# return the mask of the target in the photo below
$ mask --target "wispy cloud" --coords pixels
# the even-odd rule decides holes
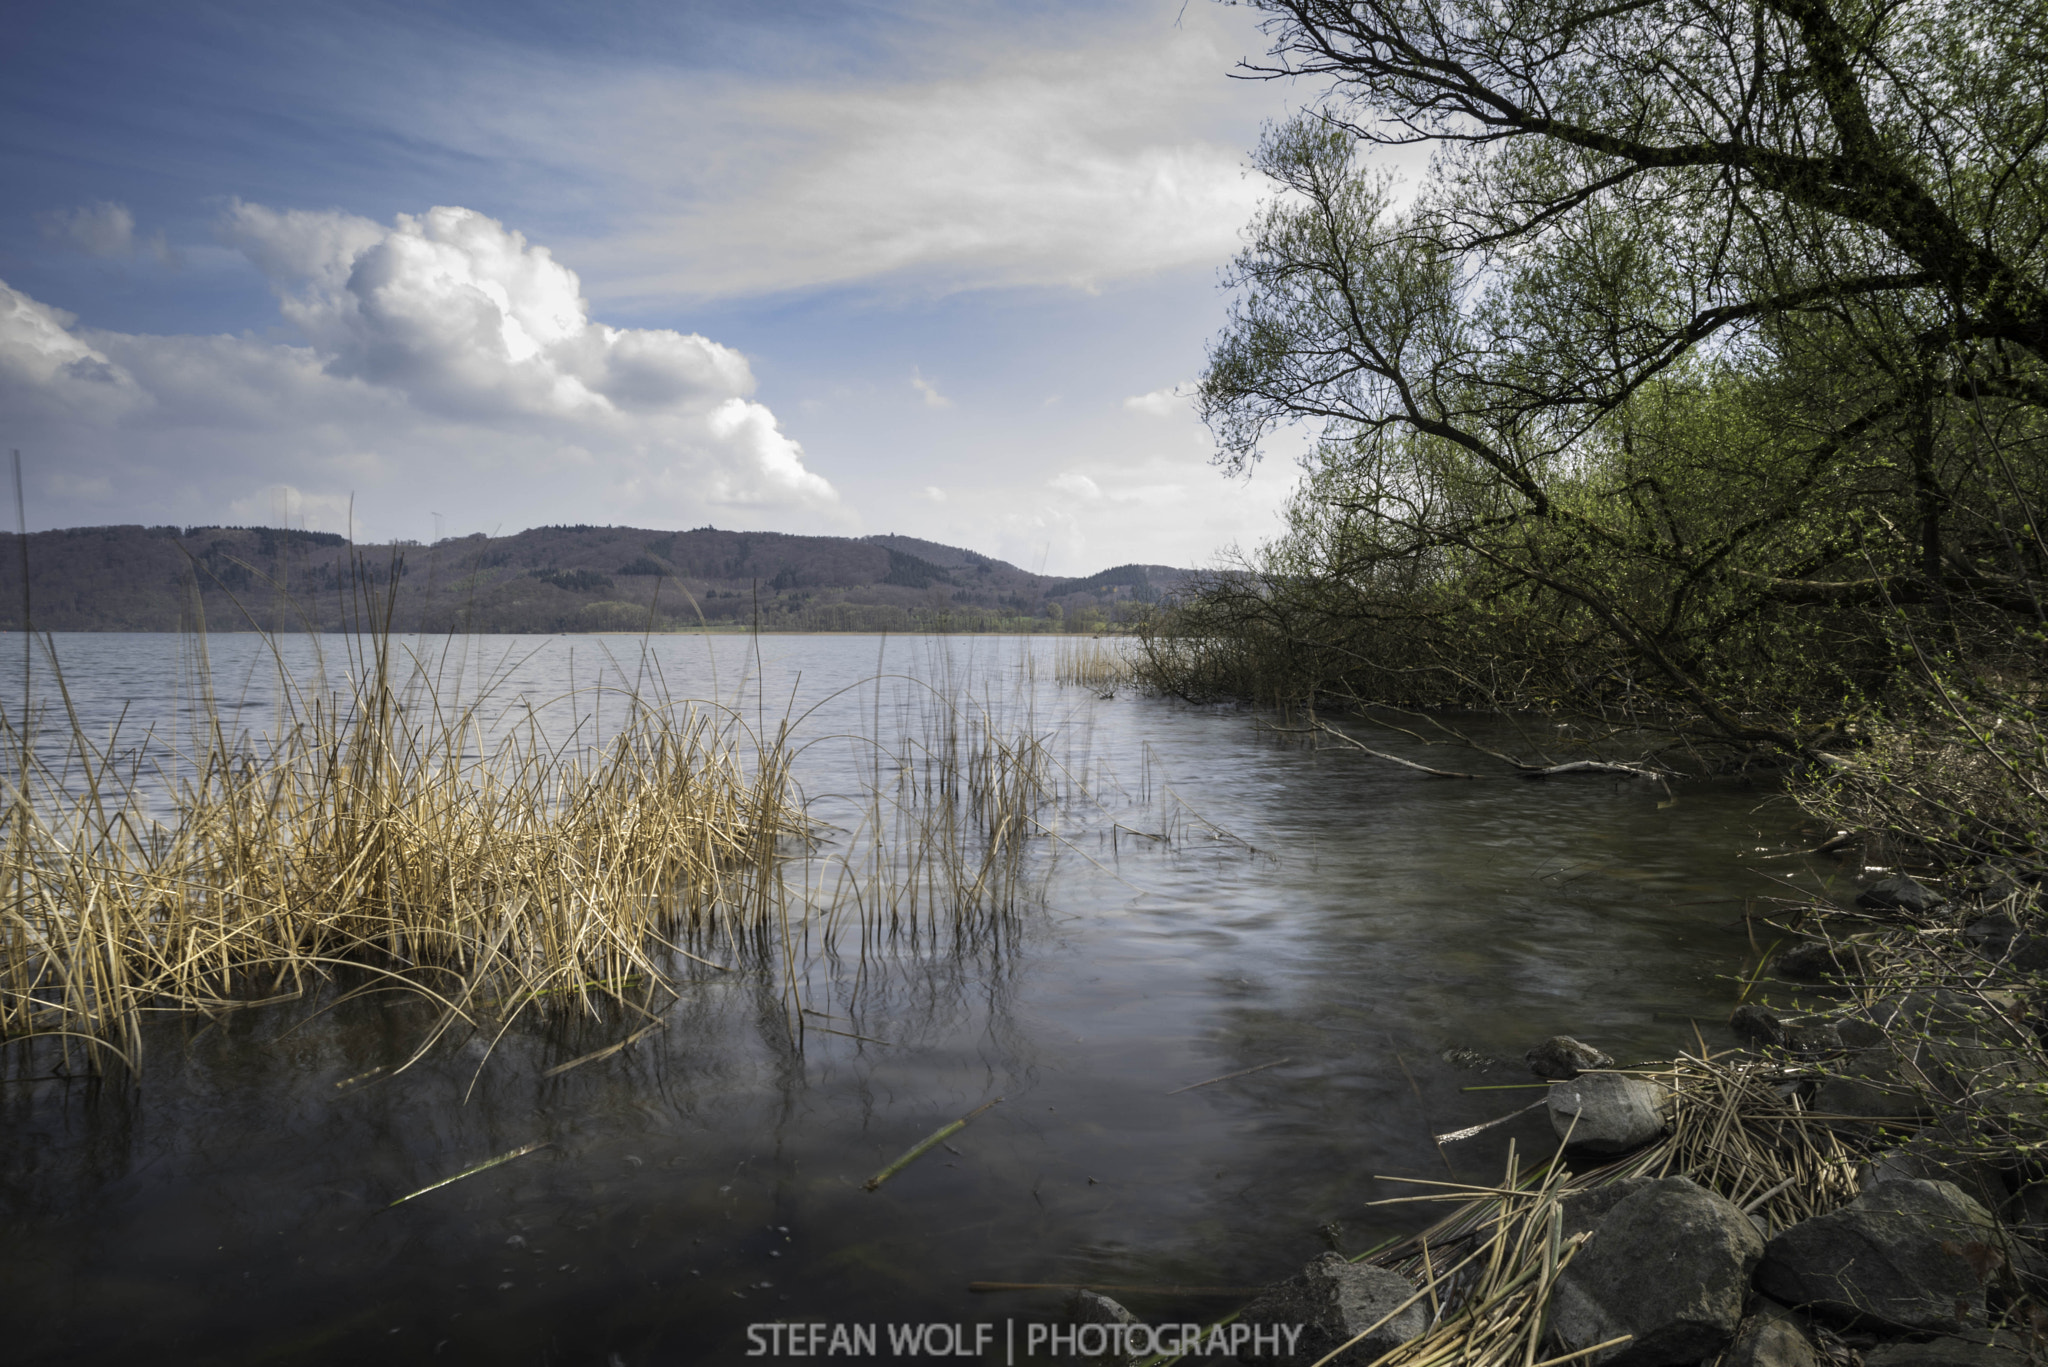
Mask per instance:
[[[952,400],[939,392],[935,385],[925,378],[918,367],[913,366],[909,383],[921,395],[925,406],[933,408],[945,408],[952,406]]]
[[[1180,27],[1123,9],[1095,23],[1073,17],[1056,42],[983,44],[951,22],[933,25],[944,52],[907,49],[889,66],[820,79],[661,70],[611,72],[602,84],[541,71],[515,101],[496,101],[489,130],[450,110],[433,117],[438,135],[486,156],[520,155],[533,165],[561,166],[628,210],[576,245],[601,276],[603,296],[621,300],[758,295],[881,282],[922,293],[1045,285],[1088,289],[1131,276],[1227,260],[1263,189],[1245,174],[1244,108],[1274,103],[1271,93],[1231,86],[1223,79],[1243,50],[1243,17],[1191,12]],[[473,86],[456,94],[474,108],[480,94]]]
[[[139,250],[145,250],[161,264],[176,269],[183,264],[181,255],[167,243],[160,230],[145,240],[137,238],[135,216],[127,205],[112,201],[102,201],[89,205],[38,214],[36,219],[45,241],[66,250],[101,259],[122,259],[135,257]]]

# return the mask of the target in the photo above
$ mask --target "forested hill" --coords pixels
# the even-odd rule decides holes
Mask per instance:
[[[707,623],[789,630],[913,630],[1090,629],[1129,620],[1178,585],[1184,572],[1160,565],[1124,565],[1081,579],[1039,575],[972,551],[893,534],[858,539],[699,529],[681,532],[624,527],[552,526],[496,538],[477,535],[427,544],[356,546],[335,534],[266,528],[125,525],[35,532],[27,538],[29,609],[36,630],[174,630],[203,622],[209,630],[343,628],[355,625],[371,604],[400,630],[504,632],[675,629]],[[0,533],[0,629],[23,626],[20,537]]]

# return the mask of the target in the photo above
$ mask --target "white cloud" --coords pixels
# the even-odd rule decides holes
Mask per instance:
[[[1099,500],[1103,497],[1103,492],[1096,482],[1088,476],[1078,472],[1066,471],[1049,481],[1050,487],[1062,493],[1092,501]]]
[[[224,220],[221,233],[266,275],[304,346],[233,337],[135,335],[79,329],[75,319],[0,284],[0,402],[28,423],[21,445],[67,470],[67,487],[43,480],[43,495],[65,506],[34,511],[41,523],[162,519],[176,505],[196,521],[288,488],[305,516],[331,524],[354,490],[359,526],[417,535],[405,518],[423,501],[474,524],[510,519],[523,526],[538,507],[573,521],[680,521],[723,510],[723,519],[830,528],[844,521],[837,494],[752,393],[755,380],[743,355],[697,334],[611,326],[590,318],[578,276],[544,248],[474,210],[442,206],[385,226],[343,213],[281,212],[238,202]],[[92,476],[110,481],[102,498],[83,493]]]
[[[70,250],[96,257],[115,258],[131,256],[135,250],[135,217],[127,206],[116,202],[102,201],[95,204],[38,215],[39,225],[46,240]]]
[[[923,496],[929,501],[936,504],[942,504],[948,501],[948,496],[945,490],[937,486],[927,485],[922,490]]]
[[[1169,417],[1192,412],[1189,402],[1194,387],[1189,384],[1177,384],[1136,396],[1127,397],[1122,403],[1125,409],[1156,417]]]
[[[921,395],[925,406],[933,408],[943,408],[951,406],[952,401],[940,393],[934,384],[923,377],[919,368],[913,365],[910,381],[911,386]]]

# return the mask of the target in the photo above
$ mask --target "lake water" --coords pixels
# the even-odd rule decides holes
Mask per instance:
[[[1548,1150],[1541,1113],[1439,1149],[1429,1136],[1505,1115],[1538,1093],[1469,1089],[1530,1080],[1518,1064],[1478,1070],[1454,1051],[1513,1059],[1551,1033],[1576,1034],[1628,1062],[1664,1057],[1718,1031],[1755,956],[1744,913],[1818,884],[1822,871],[1787,853],[1814,843],[1814,829],[1766,789],[1733,779],[1661,785],[1611,779],[1446,781],[1271,732],[1258,716],[1055,684],[1050,639],[769,636],[634,638],[480,638],[464,643],[461,666],[516,718],[530,701],[551,735],[607,727],[590,683],[655,670],[672,696],[714,697],[765,729],[824,700],[801,724],[799,778],[826,820],[875,753],[851,737],[912,731],[942,698],[969,699],[1050,742],[1086,800],[1069,803],[1032,866],[1044,895],[1000,950],[893,949],[804,964],[814,1028],[795,1044],[776,974],[737,972],[691,980],[668,1028],[603,1061],[544,1079],[545,1042],[519,1035],[484,1062],[479,1041],[448,1046],[397,1078],[348,1089],[334,1084],[403,1058],[426,1018],[403,1004],[312,1014],[302,1003],[154,1026],[140,1082],[122,1086],[6,1075],[0,1086],[0,1342],[9,1361],[679,1363],[744,1361],[750,1325],[797,1320],[884,1325],[917,1322],[988,1325],[999,1362],[1010,1330],[1061,1318],[1060,1292],[969,1293],[970,1281],[1247,1287],[1281,1277],[1324,1248],[1325,1224],[1349,1251],[1426,1222],[1426,1208],[1368,1204],[1414,1191],[1386,1178],[1497,1177],[1509,1143]],[[56,642],[86,732],[171,740],[194,661],[178,636],[74,635]],[[274,669],[259,637],[215,636],[207,645],[222,711],[258,733],[275,714]],[[1123,1297],[1148,1322],[1207,1321],[1238,1306],[1231,1298],[1136,1293]],[[1004,1100],[872,1194],[861,1183],[919,1139],[997,1096]],[[494,1155],[543,1140],[547,1147],[394,1208],[391,1200]],[[281,643],[295,676],[315,671],[312,642]]]

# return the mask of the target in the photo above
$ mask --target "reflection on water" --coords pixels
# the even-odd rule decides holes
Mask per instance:
[[[1576,1033],[1628,1061],[1668,1054],[1728,1012],[1746,954],[1745,906],[1811,874],[1799,860],[1761,860],[1800,843],[1791,810],[1736,782],[1663,789],[1611,780],[1451,782],[1278,741],[1247,716],[1054,687],[1046,642],[779,637],[615,641],[486,637],[440,671],[489,683],[505,717],[596,740],[621,712],[588,690],[599,675],[721,701],[764,732],[801,713],[799,778],[819,820],[852,830],[864,785],[903,750],[859,739],[929,733],[932,710],[965,697],[1051,745],[1075,800],[1033,858],[1045,899],[1010,940],[814,938],[801,967],[800,1048],[776,966],[690,972],[666,1028],[607,1058],[547,1078],[547,1067],[621,1038],[612,1021],[451,1042],[406,1073],[348,1082],[403,1061],[430,1021],[417,999],[373,995],[315,1016],[303,1003],[160,1024],[137,1087],[23,1077],[17,1051],[0,1088],[0,1330],[11,1361],[361,1362],[656,1363],[740,1360],[748,1324],[772,1320],[1018,1322],[1058,1315],[1057,1292],[970,1296],[970,1280],[1248,1286],[1283,1274],[1322,1247],[1317,1228],[1336,1219],[1351,1249],[1424,1218],[1413,1208],[1366,1205],[1401,1190],[1375,1177],[1495,1174],[1510,1140],[1543,1142],[1540,1116],[1439,1152],[1427,1136],[1513,1111],[1532,1093],[1464,1090],[1527,1080],[1517,1066],[1480,1071],[1444,1061],[1449,1048],[1511,1058],[1549,1033]],[[167,736],[181,666],[175,637],[75,636],[58,645],[85,726]],[[218,692],[254,730],[276,699],[263,644],[246,635],[210,641]],[[934,1128],[999,1095],[1004,1101],[872,1194],[860,1183]],[[1208,1319],[1233,1301],[1127,1296],[1146,1320]],[[536,1140],[548,1146],[390,1210],[395,1197]],[[289,641],[295,676],[313,668],[309,643]]]

